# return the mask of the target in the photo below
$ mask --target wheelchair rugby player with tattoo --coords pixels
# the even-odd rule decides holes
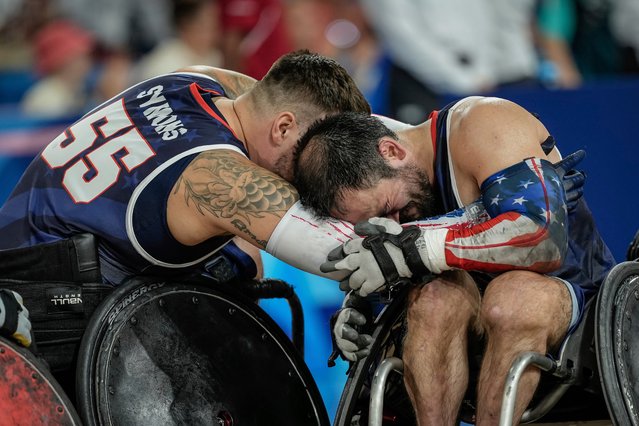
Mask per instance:
[[[5,390],[16,380],[29,389],[24,399],[56,395],[52,416],[66,416],[69,423],[104,424],[329,424],[326,410],[300,353],[254,301],[266,297],[287,297],[294,312],[294,341],[302,349],[301,308],[290,286],[279,281],[255,281],[259,248],[301,269],[316,273],[331,248],[340,242],[335,226],[325,223],[304,230],[307,244],[302,244],[294,222],[305,223],[313,217],[299,205],[297,192],[291,184],[294,147],[309,124],[326,115],[350,110],[370,114],[370,106],[344,68],[332,59],[304,50],[283,55],[260,81],[231,71],[198,65],[146,80],[129,88],[87,113],[47,145],[29,166],[0,211],[0,332],[13,341],[1,347],[2,367],[20,361],[20,372],[33,371],[33,378],[46,378],[40,387],[27,387],[20,374],[3,376]],[[24,423],[44,411],[28,410],[14,397],[2,401],[3,415]]]

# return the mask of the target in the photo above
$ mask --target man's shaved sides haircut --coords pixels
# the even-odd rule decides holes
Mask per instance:
[[[368,102],[344,67],[333,59],[305,50],[300,50],[285,55],[276,61],[268,72],[261,80],[257,82],[254,91],[256,101],[264,107],[275,106],[280,109],[289,107],[293,110],[300,111],[309,117],[298,117],[298,120],[313,120],[320,114],[329,114],[348,111],[353,111],[371,114],[371,110]]]
[[[379,153],[378,146],[381,139],[387,137],[397,140],[396,134],[385,126],[380,120],[367,114],[357,113],[343,113],[330,116],[314,123],[300,139],[295,154],[295,174],[294,185],[299,192],[301,202],[321,217],[329,217],[333,211],[339,211],[341,202],[349,202],[343,199],[345,190],[358,190],[371,188],[384,178],[391,178],[397,175],[397,170],[392,168]]]

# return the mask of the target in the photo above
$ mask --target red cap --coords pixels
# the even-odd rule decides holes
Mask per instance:
[[[91,33],[67,21],[56,21],[46,25],[36,34],[34,45],[35,49],[36,69],[39,74],[44,75],[54,72],[68,61],[80,55],[89,53],[92,49],[94,44],[94,39]]]

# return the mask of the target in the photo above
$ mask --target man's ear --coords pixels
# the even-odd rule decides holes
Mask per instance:
[[[274,144],[278,146],[282,145],[285,140],[286,140],[288,135],[297,125],[294,114],[290,112],[285,111],[280,113],[276,116],[271,129],[271,138]]]
[[[406,157],[407,153],[405,148],[397,141],[391,138],[384,137],[378,144],[378,151],[383,158],[392,166],[399,165]]]

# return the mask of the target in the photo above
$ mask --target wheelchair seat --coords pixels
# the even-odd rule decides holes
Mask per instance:
[[[219,424],[224,426],[269,424],[288,425],[329,425],[329,420],[318,390],[300,354],[280,328],[252,299],[228,285],[211,285],[200,282],[176,282],[158,279],[136,279],[122,285],[111,293],[96,310],[82,339],[77,372],[77,391],[78,409],[85,425],[110,424]]]

